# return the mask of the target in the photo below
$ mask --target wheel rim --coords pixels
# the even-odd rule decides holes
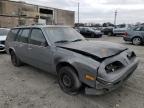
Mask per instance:
[[[133,44],[138,45],[141,43],[141,39],[139,38],[134,38],[133,40]]]
[[[71,77],[65,74],[62,79],[62,81],[65,87],[70,88],[72,87],[72,79],[70,78]]]

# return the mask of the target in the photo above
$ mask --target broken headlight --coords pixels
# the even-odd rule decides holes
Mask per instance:
[[[132,50],[132,52],[128,52],[127,57],[129,60],[137,56],[135,54]]]
[[[118,70],[124,66],[120,61],[116,61],[112,63],[111,63],[107,65],[106,65],[105,69],[107,73],[109,73],[114,72]]]

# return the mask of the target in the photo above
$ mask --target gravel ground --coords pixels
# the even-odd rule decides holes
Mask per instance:
[[[100,39],[95,39],[97,40],[101,40],[110,41],[123,44],[124,45],[135,51],[140,61],[139,67],[137,69],[127,82],[120,88],[108,94],[103,95],[99,96],[88,96],[81,94],[77,96],[70,96],[62,92],[59,87],[56,77],[47,73],[32,67],[28,65],[23,66],[18,68],[13,66],[10,59],[9,55],[1,53],[0,54],[0,108],[144,108],[144,46],[134,46],[129,43],[125,43],[122,39],[121,37],[110,37],[104,36],[104,37]]]

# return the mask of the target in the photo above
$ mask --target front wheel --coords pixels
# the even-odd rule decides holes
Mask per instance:
[[[136,37],[132,39],[132,43],[135,45],[138,45],[142,44],[142,39],[140,37]]]
[[[77,75],[75,70],[73,68],[66,66],[67,67],[62,67],[58,72],[58,81],[61,89],[66,93],[70,95],[75,95],[79,93],[81,86],[81,82],[79,80],[78,75]]]

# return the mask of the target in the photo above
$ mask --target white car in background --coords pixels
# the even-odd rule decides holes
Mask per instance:
[[[10,29],[4,28],[0,28],[0,52],[4,52],[5,50],[5,43],[7,35]]]
[[[119,24],[121,25],[117,25],[113,30],[113,35],[124,35],[127,30],[132,27],[130,24]]]

